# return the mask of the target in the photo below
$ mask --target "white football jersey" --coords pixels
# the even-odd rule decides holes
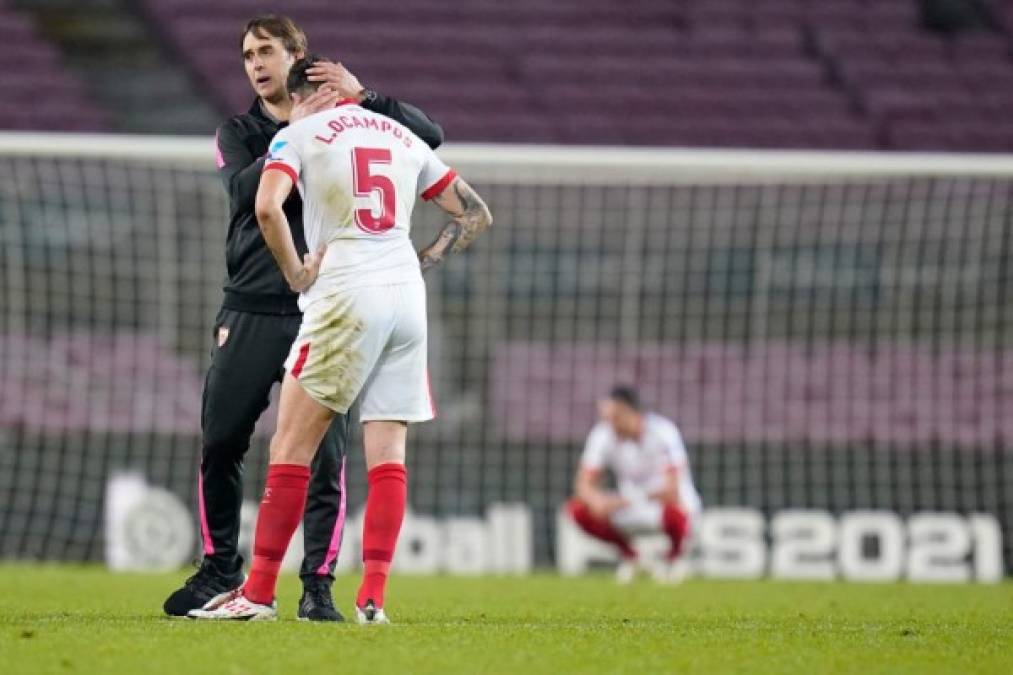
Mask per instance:
[[[264,170],[284,170],[294,180],[303,199],[303,225],[308,250],[313,251],[326,242],[328,247],[316,283],[299,298],[301,309],[339,289],[422,281],[419,263],[409,237],[412,210],[418,196],[428,200],[438,195],[456,176],[423,141],[400,123],[346,100],[331,109],[316,113],[278,132],[272,141]]]
[[[683,508],[694,513],[702,508],[702,502],[694,484],[685,446],[679,430],[673,422],[655,413],[645,413],[644,418],[644,430],[640,440],[630,440],[619,438],[610,425],[600,421],[589,434],[581,460],[582,467],[594,470],[609,468],[616,476],[619,494],[632,501],[644,500],[647,495],[664,487],[666,470],[673,466],[678,471],[678,489]]]

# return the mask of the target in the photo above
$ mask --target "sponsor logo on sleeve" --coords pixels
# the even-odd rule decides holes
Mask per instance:
[[[268,156],[268,160],[274,160],[281,159],[275,155],[286,146],[289,145],[287,141],[279,140],[281,141],[276,141],[270,146]]]

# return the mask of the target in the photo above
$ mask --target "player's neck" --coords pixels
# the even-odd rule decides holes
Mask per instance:
[[[634,424],[632,431],[631,440],[635,441],[639,441],[643,438],[645,426],[645,422],[643,414],[641,415]]]
[[[632,442],[636,443],[642,440],[644,426],[641,424],[634,428],[623,431],[622,432],[616,431],[615,434],[620,440]]]
[[[262,109],[266,115],[278,122],[288,122],[293,105],[291,99],[287,95],[278,101],[271,101],[267,99],[261,98],[261,105]]]

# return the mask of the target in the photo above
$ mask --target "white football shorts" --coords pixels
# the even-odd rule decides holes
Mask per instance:
[[[663,508],[660,502],[643,498],[632,500],[630,504],[612,513],[609,518],[612,525],[624,533],[633,536],[659,532],[663,530]],[[691,532],[695,531],[699,515],[699,511],[682,508],[689,518]]]
[[[294,376],[314,400],[339,413],[347,413],[353,402],[360,397],[360,421],[383,420],[418,422],[434,419],[435,413],[427,372],[427,337],[425,284],[421,282],[353,288],[320,298],[306,307],[298,335],[285,362],[285,369]]]

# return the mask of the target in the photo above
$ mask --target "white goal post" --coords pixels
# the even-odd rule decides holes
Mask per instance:
[[[1013,174],[1013,155],[964,153],[711,149],[610,146],[557,146],[553,145],[457,143],[446,143],[439,151],[445,162],[473,171],[476,182],[499,178],[501,170],[510,173],[513,181],[541,182],[547,180],[613,180],[617,171],[638,184],[661,184],[677,179],[692,181],[794,178],[848,176],[1008,176]],[[69,133],[0,132],[0,155],[9,156],[86,157],[146,161],[198,168],[213,168],[213,139],[189,136]]]

